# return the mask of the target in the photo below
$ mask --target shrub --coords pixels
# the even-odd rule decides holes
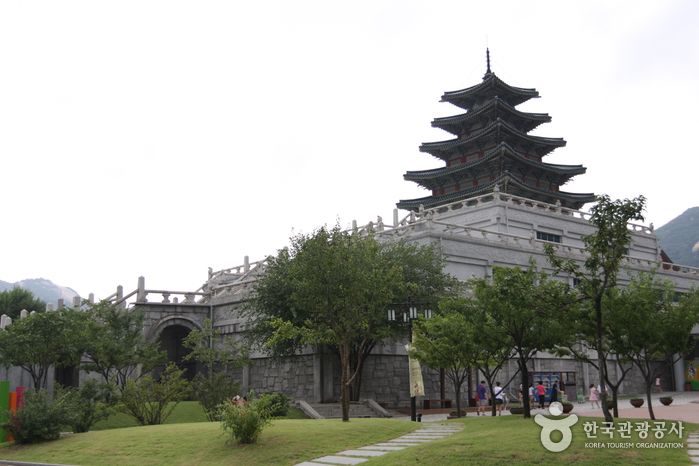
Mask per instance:
[[[182,378],[183,370],[177,368],[175,364],[170,363],[162,373],[159,381],[155,381],[151,375],[144,376],[137,381],[128,381],[122,392],[120,410],[125,413],[134,417],[140,425],[153,425],[163,423],[178,403],[189,395],[189,382]]]
[[[260,434],[264,428],[270,421],[268,414],[262,405],[256,400],[240,404],[230,400],[226,400],[221,407],[220,414],[223,430],[230,434],[232,440],[238,440],[240,443],[247,444],[255,443]]]
[[[70,402],[66,393],[59,393],[52,401],[45,390],[28,391],[25,396],[23,407],[16,412],[3,427],[7,429],[14,437],[17,443],[33,443],[58,439],[63,426],[70,424]]]
[[[282,417],[287,415],[288,413],[290,401],[286,395],[276,392],[261,395],[256,401],[260,408],[266,410],[269,417]]]
[[[231,377],[224,373],[216,373],[210,376],[205,376],[198,373],[193,382],[193,386],[195,395],[205,412],[209,421],[220,421],[220,407],[223,402],[231,398],[238,392],[239,386]]]
[[[77,389],[68,389],[60,390],[59,393],[64,392],[70,408],[70,420],[69,424],[75,433],[86,432],[97,422],[108,417],[113,411],[109,403],[112,398],[113,388],[111,385],[100,383],[94,380],[88,380]]]

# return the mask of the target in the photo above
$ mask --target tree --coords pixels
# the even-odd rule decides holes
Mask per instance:
[[[567,339],[569,309],[574,305],[573,298],[565,284],[551,279],[545,274],[537,271],[532,263],[528,269],[493,267],[492,281],[485,279],[472,280],[473,299],[476,306],[483,309],[492,321],[498,323],[505,337],[503,348],[512,349],[517,360],[523,387],[528,387],[529,382],[528,363],[538,351],[554,348]],[[524,417],[531,417],[528,396],[523,396]]]
[[[341,399],[343,407],[343,420],[349,420],[350,387],[360,374],[364,360],[377,341],[396,334],[400,331],[386,320],[386,311],[394,303],[421,296],[437,296],[450,286],[452,282],[442,269],[441,258],[434,249],[399,243],[380,243],[374,236],[345,232],[336,227],[330,230],[324,227],[309,235],[299,235],[291,239],[291,246],[280,251],[278,255],[268,260],[265,274],[256,284],[254,299],[250,303],[250,312],[253,317],[253,328],[250,334],[266,349],[276,356],[291,355],[306,345],[327,346],[338,352],[341,370]],[[357,363],[352,365],[353,355]]]
[[[645,274],[636,278],[618,294],[611,312],[613,317],[619,324],[619,333],[614,338],[619,340],[618,347],[636,365],[643,376],[650,418],[655,419],[651,401],[651,391],[655,378],[659,376],[662,370],[661,361],[669,361],[674,364],[678,359],[675,355],[687,352],[690,346],[690,337],[693,326],[699,322],[699,292],[694,291],[677,299],[671,282],[657,282],[651,274]]]
[[[416,321],[411,355],[429,367],[436,368],[444,368],[447,375],[453,384],[456,400],[457,416],[461,418],[461,388],[472,366],[475,351],[474,338],[474,328],[466,317],[458,312],[449,312],[427,320]]]
[[[605,375],[606,387],[612,390],[613,417],[618,417],[618,394],[620,387],[633,367],[633,363],[625,357],[622,340],[617,336],[624,333],[623,323],[618,321],[618,314],[610,312],[613,307],[618,289],[612,289],[603,296],[604,332],[605,337],[603,343],[607,352]],[[569,355],[578,360],[589,364],[599,371],[599,362],[597,358],[597,330],[594,309],[589,301],[584,301],[572,310],[570,324],[572,329],[569,341],[555,349],[558,356]],[[617,367],[614,372],[616,376],[612,378],[609,357],[613,357],[613,364]]]
[[[210,319],[205,319],[201,330],[193,329],[184,340],[183,345],[190,350],[185,359],[194,360],[203,366],[204,373],[198,373],[193,380],[194,391],[207,416],[210,421],[218,420],[219,414],[219,407],[225,400],[233,397],[238,389],[238,384],[227,374],[230,368],[240,367],[248,361],[246,349],[231,336],[222,336],[219,330],[214,328]]]
[[[484,305],[475,298],[462,301],[462,312],[470,320],[473,330],[473,344],[475,348],[473,355],[473,364],[486,380],[492,400],[495,400],[494,386],[503,367],[514,355],[511,340],[495,316],[491,313],[492,309]],[[519,368],[502,386],[503,391],[519,373]],[[495,417],[497,405],[494,401],[491,406],[491,413]]]
[[[105,301],[95,304],[91,304],[85,314],[89,316],[88,327],[89,338],[86,345],[83,369],[99,373],[106,383],[113,383],[122,392],[128,380],[149,372],[164,361],[165,356],[155,343],[147,342],[143,334],[143,313],[137,310],[121,308]]]
[[[184,371],[178,368],[174,363],[169,363],[157,382],[149,373],[137,380],[128,380],[122,392],[119,409],[123,412],[134,417],[140,425],[154,425],[163,423],[172,412],[178,403],[187,397],[190,388],[187,380],[182,377]]]
[[[21,310],[25,309],[30,312],[32,311],[41,312],[45,311],[46,307],[45,303],[39,299],[34,297],[32,293],[29,291],[19,287],[14,287],[12,289],[0,292],[0,314],[5,314],[12,318],[13,320],[19,317]]]
[[[606,195],[598,196],[596,205],[592,208],[590,222],[596,229],[594,233],[583,237],[586,256],[582,266],[574,260],[558,257],[553,246],[547,245],[546,251],[548,259],[557,270],[566,272],[576,278],[579,283],[578,289],[582,296],[591,302],[594,313],[595,331],[595,340],[594,345],[597,350],[601,390],[602,408],[606,422],[613,422],[612,417],[607,406],[606,380],[608,371],[607,364],[608,353],[605,338],[603,304],[604,295],[616,286],[621,262],[626,255],[631,241],[631,234],[627,225],[631,220],[644,221],[643,213],[645,203],[643,195],[631,200],[627,199],[613,201]]]
[[[58,367],[68,367],[78,365],[86,345],[86,323],[85,314],[79,311],[71,309],[63,309],[58,311],[37,313],[15,321],[0,332],[0,362],[7,366],[18,366],[25,370],[32,378],[35,390],[45,388],[48,373],[51,366]]]

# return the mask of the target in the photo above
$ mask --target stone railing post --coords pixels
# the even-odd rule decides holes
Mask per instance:
[[[0,329],[3,329],[12,324],[12,320],[8,315],[4,314],[3,313],[1,317],[0,315]]]
[[[244,256],[244,271],[245,273],[249,272],[250,269],[249,256],[245,255],[247,256]]]
[[[80,296],[77,296],[73,297],[73,307],[76,308],[80,308],[81,304],[81,298]]]
[[[145,287],[145,279],[143,276],[139,276],[138,279],[137,293],[137,297],[136,301],[140,303],[144,303],[147,302]]]
[[[399,219],[399,212],[397,208],[394,208],[393,211],[393,228],[398,227]]]
[[[118,306],[124,308],[125,308],[125,303],[121,302],[123,298],[124,294],[123,293],[123,288],[122,284],[117,286],[116,297],[116,301],[119,302]]]
[[[60,298],[57,303],[57,309],[60,310],[64,308],[64,299]]]
[[[23,308],[20,312],[20,319],[24,319],[24,318],[28,317],[29,313],[28,310],[24,309]]]

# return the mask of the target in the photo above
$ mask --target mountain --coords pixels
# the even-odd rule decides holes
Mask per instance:
[[[675,263],[688,266],[699,267],[699,207],[692,207],[671,221],[656,230],[656,234],[662,248],[671,259]]]
[[[77,292],[70,288],[57,285],[47,279],[41,278],[35,279],[27,279],[14,283],[5,282],[0,280],[0,291],[4,291],[12,288],[16,286],[30,291],[35,297],[51,305],[56,306],[58,299],[63,299],[66,305],[72,305],[73,297],[79,296]]]

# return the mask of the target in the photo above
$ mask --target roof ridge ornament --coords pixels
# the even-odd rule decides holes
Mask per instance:
[[[490,74],[491,73],[490,58],[489,48],[487,46],[486,50],[487,68],[486,74]]]

